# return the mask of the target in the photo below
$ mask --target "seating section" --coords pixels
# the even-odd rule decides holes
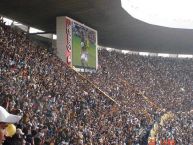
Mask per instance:
[[[31,39],[23,32],[5,25],[1,21],[0,29],[0,105],[4,106],[9,112],[22,115],[23,117],[17,127],[23,131],[24,135],[19,132],[12,138],[7,139],[6,143],[9,144],[14,140],[33,145],[49,144],[90,145],[115,145],[146,144],[151,130],[155,124],[159,125],[156,135],[158,144],[166,140],[174,139],[176,144],[193,144],[193,92],[192,88],[193,84],[193,64],[192,59],[184,59],[152,57],[124,54],[112,51],[102,50],[99,51],[99,68],[96,73],[81,73],[92,82],[90,83],[72,69],[62,62],[59,58]],[[162,122],[162,116],[169,111],[176,115],[171,120]],[[116,101],[110,100],[107,96],[111,97]],[[104,96],[103,92],[108,94]]]

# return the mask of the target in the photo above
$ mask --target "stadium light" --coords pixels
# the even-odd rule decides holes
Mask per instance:
[[[150,24],[168,27],[175,28],[189,29],[193,29],[193,8],[192,10],[193,5],[193,1],[191,0],[121,0],[122,8],[126,10],[131,16],[135,18]]]
[[[9,19],[4,17],[3,20],[5,23],[5,25],[11,25],[13,21],[14,20]]]
[[[161,57],[169,57],[171,55],[164,53],[158,53],[158,56]]]
[[[44,31],[31,27],[30,26],[29,33],[33,33],[44,32]]]
[[[53,40],[56,40],[57,39],[57,35],[54,34],[53,36]]]
[[[139,55],[146,56],[150,55],[149,54],[149,52],[139,52]]]
[[[180,54],[179,53],[178,58],[193,58],[193,55]]]
[[[112,48],[108,47],[105,49],[108,51],[112,51]]]
[[[13,21],[13,25],[17,26],[21,26],[22,24],[16,21]]]
[[[123,55],[124,54],[127,54],[132,53],[128,50],[122,50]]]

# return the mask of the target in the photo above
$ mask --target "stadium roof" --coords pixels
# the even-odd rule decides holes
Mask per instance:
[[[150,52],[175,53],[193,54],[193,30],[177,29],[172,28],[168,28],[152,25],[142,22],[130,16],[121,6],[121,0],[33,0],[29,1],[23,0],[1,0],[0,9],[0,14],[20,22],[27,25],[49,32],[56,33],[56,16],[68,16],[84,24],[97,30],[98,32],[98,39],[99,45],[122,49],[127,49],[137,51]]]

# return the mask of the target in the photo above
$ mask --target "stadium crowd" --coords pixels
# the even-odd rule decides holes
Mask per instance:
[[[157,140],[157,144],[161,144],[161,141],[172,139],[179,145],[189,145],[193,144],[193,100],[192,96],[193,74],[193,65],[192,60],[184,59],[165,58],[153,57],[146,57],[135,55],[129,55],[103,50],[99,51],[99,68],[96,73],[84,73],[85,76],[105,92],[109,96],[113,98],[116,102],[111,100],[72,69],[65,65],[59,58],[42,47],[32,40],[23,32],[7,26],[1,20],[0,30],[0,105],[13,114],[22,115],[22,120],[17,125],[18,130],[12,138],[7,138],[4,144],[9,145],[41,145],[45,144],[74,145],[138,145],[146,144],[151,130],[154,124],[161,122],[161,117],[165,112],[170,111],[176,115],[173,118],[158,127]]]
[[[176,140],[177,144],[186,144],[188,145],[193,143],[193,98],[192,96],[193,92],[192,88],[193,82],[192,76],[193,66],[192,59],[167,58],[157,57],[144,56],[125,54],[119,53],[114,51],[110,52],[106,50],[102,50],[99,57],[100,59],[100,68],[97,73],[90,75],[88,74],[89,79],[93,81],[112,97],[121,102],[126,104],[130,107],[137,104],[134,108],[138,110],[146,103],[141,101],[146,97],[150,100],[149,105],[153,108],[148,108],[147,104],[143,107],[151,117],[153,121],[159,123],[162,115],[168,111],[172,111],[175,115],[173,119],[162,126],[159,126],[158,142],[167,138]],[[139,100],[136,96],[132,99],[132,93],[133,89],[135,93],[140,94],[141,98]],[[131,102],[135,100],[135,103]],[[152,101],[155,104],[151,104]],[[128,89],[129,93],[127,94]]]

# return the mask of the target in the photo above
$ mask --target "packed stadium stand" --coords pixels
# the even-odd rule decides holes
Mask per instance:
[[[143,56],[119,53],[114,51],[99,50],[99,68],[96,73],[84,73],[80,74],[64,63],[56,56],[31,39],[21,31],[16,30],[5,25],[1,20],[0,30],[0,105],[7,109],[11,113],[23,116],[21,121],[16,125],[19,130],[12,138],[8,138],[4,143],[6,145],[49,145],[53,144],[60,145],[144,145],[153,143],[152,138],[156,138],[156,144],[166,144],[189,145],[193,144],[193,63],[192,59],[184,59]]]

